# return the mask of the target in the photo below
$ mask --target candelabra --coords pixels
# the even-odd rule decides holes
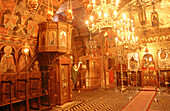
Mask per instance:
[[[123,19],[120,19],[120,21],[117,21],[117,37],[115,38],[117,50],[118,50],[118,60],[120,63],[121,80],[121,92],[124,91],[125,87],[124,89],[123,78],[124,80],[123,73],[123,68],[122,65],[124,60],[125,62],[125,57],[129,51],[133,50],[133,51],[137,49],[139,45],[138,43],[138,39],[137,35],[135,38],[133,23],[133,20],[132,20],[128,18],[126,18],[126,14],[123,14]]]
[[[122,93],[124,90],[125,90],[123,80],[124,79],[123,74],[123,61],[125,61],[125,56],[126,56],[125,52],[126,54],[125,50],[126,51],[122,45],[118,45],[116,46],[118,51],[117,52],[118,57],[118,61],[120,64],[120,74],[121,78],[120,76],[121,82],[121,89],[120,89]]]
[[[157,96],[157,90],[156,77],[156,73],[154,73],[155,77],[155,95],[154,100],[155,102],[159,102],[159,100]]]
[[[27,70],[28,70],[27,65],[27,56],[29,55],[30,45],[29,47],[27,40],[24,44],[23,48],[23,52],[25,55],[25,69],[26,75],[26,79],[25,83],[26,81],[25,86],[26,90],[25,94],[26,102],[26,111],[29,111],[29,106],[28,108],[29,104],[28,93],[28,84],[29,80]]]
[[[161,94],[161,79],[160,74],[160,70],[158,70],[159,82],[158,83],[159,85],[158,94]]]
[[[138,88],[137,81],[138,83],[137,76],[138,70],[136,68],[136,92],[139,92],[137,86]]]
[[[116,87],[115,92],[118,92],[117,85],[117,76],[116,71],[114,71],[115,77],[115,83]]]
[[[96,41],[92,40],[91,31],[90,32],[90,41],[86,42],[86,55],[91,55],[93,57],[95,55],[96,49]]]
[[[132,98],[132,96],[130,94],[130,78],[131,72],[130,72],[126,75],[128,75],[128,87],[129,91],[128,100],[131,100]]]

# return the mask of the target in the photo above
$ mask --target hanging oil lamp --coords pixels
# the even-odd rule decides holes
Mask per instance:
[[[67,22],[72,22],[72,21],[74,17],[73,18],[72,5],[71,0],[69,2],[69,4],[67,4],[67,12],[65,12],[67,18]]]
[[[48,11],[46,20],[47,20],[48,23],[51,23],[53,20],[53,11]]]
[[[70,9],[68,10],[67,11],[67,21],[70,22],[73,20],[72,10]]]
[[[46,19],[48,23],[51,23],[53,20],[53,7],[52,0],[51,1],[50,3],[50,0],[48,0],[48,9],[47,18]],[[50,4],[52,9],[50,11],[49,7],[50,9]]]

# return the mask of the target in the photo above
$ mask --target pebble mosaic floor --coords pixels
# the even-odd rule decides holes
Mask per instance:
[[[73,91],[73,99],[74,101],[67,103],[61,106],[57,106],[50,111],[121,111],[131,100],[126,99],[130,96],[132,96],[132,98],[136,97],[139,93],[135,92],[135,89],[129,94],[128,90],[122,93],[120,92],[115,92],[115,90],[113,89],[105,89],[99,88],[99,89],[83,91],[79,92],[77,91]],[[164,92],[164,94],[162,93],[161,95],[157,95],[157,98],[159,98],[159,102],[152,102],[149,108],[149,111],[170,111],[170,95]]]

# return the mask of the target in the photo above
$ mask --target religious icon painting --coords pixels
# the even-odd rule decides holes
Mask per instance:
[[[4,23],[2,23],[5,28],[8,28],[10,22],[11,12],[10,10],[6,10],[3,14],[3,17],[2,20],[3,18],[2,22]]]
[[[68,65],[61,65],[61,71],[60,69],[61,74],[60,72],[61,78],[60,80],[62,81],[62,87],[64,87],[62,88],[67,87],[68,83],[67,85],[68,77]]]
[[[46,38],[45,40],[46,36],[46,32],[44,30],[42,33],[42,36],[40,40],[42,40],[40,42],[40,46],[45,46],[45,44]]]
[[[158,27],[159,25],[159,17],[157,12],[155,11],[151,13],[151,19],[152,27]]]
[[[37,37],[38,33],[39,26],[38,25],[36,22],[33,22],[31,33],[32,38],[33,37]]]
[[[49,31],[49,45],[55,45],[56,43],[56,31]]]
[[[61,31],[59,37],[59,45],[65,47],[67,47],[67,35],[65,31]]]
[[[31,32],[34,25],[33,23],[33,19],[31,18],[29,18],[26,23],[27,24],[26,28],[27,32],[27,34],[31,35]]]
[[[128,69],[131,70],[136,70],[140,68],[139,63],[139,57],[137,52],[135,53],[128,53],[127,57],[128,55]]]
[[[13,28],[17,26],[17,22],[19,21],[19,16],[16,14],[15,13],[11,19],[9,29],[13,29],[11,30],[15,29]]]
[[[169,57],[170,53],[170,50],[164,49],[162,49],[158,51],[158,67],[161,68],[169,68],[170,66],[170,55]]]

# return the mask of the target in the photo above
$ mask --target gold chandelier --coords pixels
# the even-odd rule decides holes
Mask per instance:
[[[117,22],[117,37],[115,39],[117,48],[118,47],[120,47],[121,46],[126,49],[133,49],[133,50],[137,48],[138,48],[138,39],[137,35],[135,38],[135,30],[133,20],[129,18],[126,18],[126,14],[124,12],[123,17],[123,19],[121,19],[118,21]]]
[[[98,0],[94,1],[96,0],[84,0],[83,3],[86,7],[86,14],[90,16],[87,16],[86,23],[89,30],[90,31],[94,32],[98,30],[99,30],[100,33],[103,30],[113,29],[114,28],[116,24],[117,14],[118,4],[119,0],[100,0],[100,1]],[[97,1],[97,4],[96,2]]]

